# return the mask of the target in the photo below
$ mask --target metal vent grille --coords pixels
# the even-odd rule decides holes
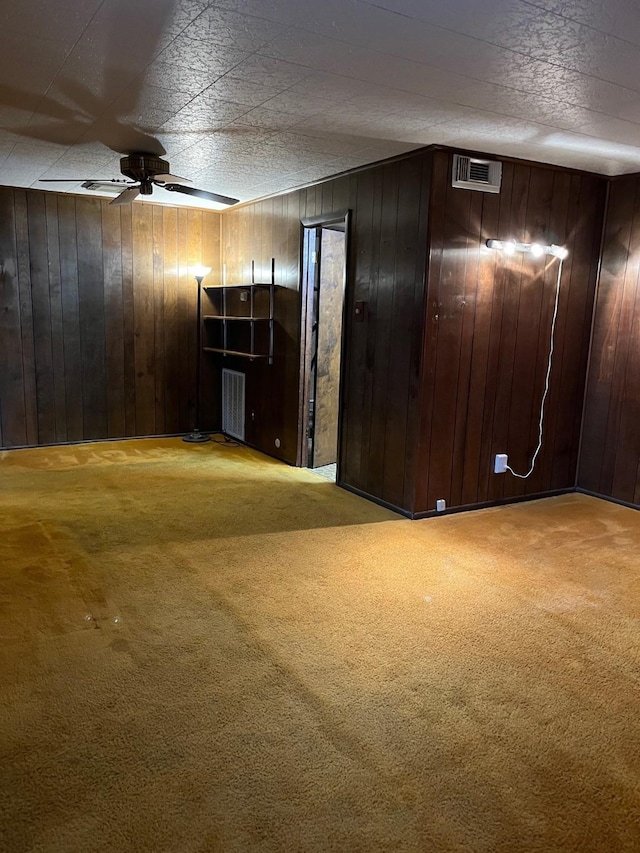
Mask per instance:
[[[462,155],[454,155],[453,160],[452,186],[454,187],[494,193],[499,193],[501,184],[502,164],[497,161],[482,160]]]
[[[469,180],[478,182],[489,183],[490,181],[490,167],[489,163],[483,163],[474,161],[470,161],[469,166]]]
[[[222,432],[241,441],[245,441],[245,374],[224,368],[222,372]]]

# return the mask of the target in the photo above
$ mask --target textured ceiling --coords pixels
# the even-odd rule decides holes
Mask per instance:
[[[0,17],[0,185],[40,186],[39,177],[70,178],[69,183],[48,186],[77,193],[81,179],[119,177],[119,155],[134,152],[166,153],[173,172],[191,178],[195,186],[246,200],[286,189],[427,144],[440,143],[613,174],[640,170],[640,4],[635,0],[310,0],[67,0],[3,1]],[[174,195],[156,190],[154,200],[178,201]]]

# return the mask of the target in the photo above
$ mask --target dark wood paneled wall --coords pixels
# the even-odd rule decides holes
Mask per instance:
[[[451,152],[435,152],[431,208],[428,288],[414,512],[432,512],[441,497],[451,507],[479,504],[574,487],[575,482],[585,376],[606,182],[599,177],[521,163],[504,162],[501,193],[496,195],[451,188]],[[570,253],[564,263],[551,384],[545,412],[544,442],[534,472],[527,480],[492,473],[495,453],[508,453],[510,465],[519,473],[526,473],[537,442],[539,409],[544,385],[558,262],[517,255],[511,259],[484,247],[490,237],[566,245]]]
[[[586,401],[583,439],[578,482],[580,488],[640,506],[640,175],[612,180],[604,234],[602,260],[596,307]]]
[[[245,437],[248,443],[267,453],[295,465],[297,454],[299,353],[300,339],[299,270],[300,256],[300,217],[305,215],[306,201],[301,193],[295,193],[270,199],[227,212],[222,217],[222,228],[224,281],[228,284],[251,283],[252,260],[255,264],[255,281],[269,282],[271,275],[271,259],[275,257],[275,281],[278,286],[275,302],[274,347],[273,364],[212,355],[208,357],[209,368],[216,372],[208,395],[220,395],[219,371],[222,365],[246,373],[246,394],[247,416]]]
[[[258,448],[294,464],[297,455],[300,346],[300,267],[301,219],[351,209],[343,373],[342,442],[341,475],[345,484],[401,508],[407,506],[407,496],[412,496],[417,423],[415,403],[419,385],[431,152],[423,151],[411,157],[381,165],[305,189],[229,211],[223,215],[223,251],[227,283],[250,280],[252,259],[262,277],[268,273],[271,257],[276,259],[276,283],[285,287],[278,296],[275,364],[234,365],[248,373],[247,408],[256,418],[248,421],[247,439]],[[367,307],[365,322],[353,322],[353,302],[364,301]]]
[[[345,208],[352,210],[349,247],[341,456],[342,481],[349,486],[415,514],[430,512],[441,497],[452,507],[481,504],[575,487],[585,376],[606,183],[601,177],[523,163],[505,162],[502,192],[494,195],[451,188],[451,151],[424,152],[223,215],[223,252],[229,281],[247,279],[252,258],[263,270],[275,256],[277,281],[296,293],[300,276],[300,219]],[[281,365],[252,367],[250,410],[256,411],[251,442],[266,452],[296,461],[300,304],[296,297],[284,311]],[[571,252],[563,268],[552,380],[545,412],[544,442],[534,473],[526,480],[492,473],[495,453],[506,452],[515,471],[526,472],[537,441],[538,415],[544,382],[558,261],[519,256],[509,260],[485,248],[489,236],[566,245]],[[353,322],[354,301],[366,302],[365,322]],[[280,453],[274,447],[274,438],[284,436]]]
[[[215,282],[220,270],[220,217],[219,213],[138,203],[125,207],[112,207],[103,199],[0,187],[0,446],[7,447],[183,432],[193,426],[196,288],[188,267],[201,262],[214,268],[210,280]],[[218,412],[212,409],[207,416],[217,424]]]
[[[574,487],[585,375],[606,181],[598,177],[524,163],[504,162],[503,190],[498,196],[450,188],[451,151],[424,151],[307,188],[220,214],[143,204],[114,209],[100,199],[0,188],[0,445],[6,447],[101,438],[181,432],[193,426],[196,290],[188,268],[199,261],[215,268],[207,283],[217,283],[222,247],[226,283],[249,283],[254,260],[256,280],[269,280],[272,256],[278,286],[274,364],[208,357],[203,359],[204,428],[219,427],[220,369],[223,363],[247,373],[247,441],[259,449],[295,464],[299,442],[300,291],[301,219],[350,209],[341,436],[341,477],[343,484],[412,513],[431,512],[440,497],[451,507],[479,504]],[[634,260],[615,260],[616,242],[628,247],[636,236],[635,185],[619,182],[608,227],[609,264],[618,289],[603,283],[585,430],[582,485],[605,494],[630,495],[628,467],[614,448],[634,446],[635,354],[621,349],[611,362],[611,317],[621,342],[636,328]],[[544,443],[535,473],[527,481],[491,473],[494,454],[506,451],[515,470],[525,470],[537,441],[537,417],[543,386],[557,264],[519,256],[509,260],[484,248],[485,239],[493,237],[563,243],[571,250],[564,267],[551,389],[546,410]],[[594,483],[593,447],[610,448]],[[364,322],[354,320],[354,302],[366,303]]]

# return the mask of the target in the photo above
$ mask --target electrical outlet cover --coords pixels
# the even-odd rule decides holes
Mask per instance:
[[[508,454],[496,454],[495,459],[494,469],[494,473],[505,473],[507,469],[508,459]]]

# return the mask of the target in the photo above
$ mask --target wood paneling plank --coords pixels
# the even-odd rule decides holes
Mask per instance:
[[[528,254],[523,256],[511,382],[511,400],[507,442],[504,448],[511,453],[511,448],[521,448],[520,462],[514,464],[514,469],[521,474],[528,474],[538,441],[537,422],[543,391],[546,362],[545,356],[549,345],[548,325],[543,318],[550,315],[555,293],[554,271],[559,261],[552,261],[546,256],[537,258]],[[552,203],[554,173],[549,170],[539,170],[532,174],[527,197],[526,225],[522,232],[526,241],[546,244]],[[520,479],[507,474],[504,478],[508,496],[519,496],[525,493],[529,479]]]
[[[362,173],[356,177],[356,199],[349,229],[347,275],[345,299],[347,311],[345,330],[342,374],[344,383],[341,420],[340,472],[342,481],[355,488],[364,489],[365,485],[362,473],[362,446],[364,427],[364,411],[367,332],[371,307],[370,303],[373,254],[373,235],[374,185],[370,173]],[[362,301],[365,306],[364,320],[356,322],[353,315],[355,301]]]
[[[446,152],[436,152],[433,157],[432,176],[430,188],[427,246],[428,258],[423,340],[422,377],[420,397],[420,424],[417,450],[416,479],[414,509],[423,510],[427,505],[427,495],[429,479],[431,434],[434,417],[434,399],[438,341],[440,322],[440,279],[444,253],[446,206],[445,201],[451,166],[451,156]]]
[[[165,369],[165,427],[169,434],[188,431],[190,425],[181,419],[180,398],[181,376],[179,368],[179,328],[178,305],[178,215],[177,209],[164,206],[163,211],[164,302],[164,347]]]
[[[54,397],[55,442],[64,442],[68,441],[66,388],[65,375],[64,330],[59,228],[58,195],[51,193],[46,193],[45,200],[48,268],[53,371]]]
[[[420,437],[422,390],[421,382],[425,366],[423,362],[423,339],[429,335],[429,324],[425,327],[425,319],[427,315],[427,253],[430,199],[433,162],[433,155],[429,152],[421,157],[420,200],[418,215],[417,241],[414,268],[412,320],[410,330],[410,355],[407,409],[407,427],[406,450],[404,464],[404,492],[402,500],[398,505],[410,511],[415,509],[415,495],[419,474],[419,441]]]
[[[482,429],[483,425],[493,306],[493,289],[497,255],[484,247],[485,242],[498,232],[500,200],[497,194],[486,194],[482,199],[482,208],[479,233],[477,283],[475,299],[475,318],[471,357],[468,401],[466,419],[468,426],[465,437],[464,454],[460,500],[462,505],[470,505],[478,502],[479,484],[484,479],[483,475],[490,467],[489,455],[482,443]]]
[[[536,355],[534,361],[535,369],[531,382],[534,393],[534,403],[529,419],[529,432],[528,443],[532,454],[537,446],[539,438],[539,417],[547,370],[552,322],[560,260],[547,258],[545,262],[545,274],[540,284],[543,297],[538,325]],[[543,442],[534,470],[525,483],[526,491],[535,495],[548,489],[553,477],[552,470],[556,429],[557,411],[559,400],[557,393],[560,387],[562,356],[562,350],[559,345],[561,333],[556,329],[550,389],[544,406]],[[576,184],[572,183],[572,175],[554,171],[553,176],[552,197],[546,242],[564,245],[572,238],[567,225],[574,221],[577,211]],[[566,321],[571,275],[570,264],[563,267],[558,318],[560,328]]]
[[[130,436],[144,434],[136,422],[136,336],[134,286],[133,206],[122,206],[120,210],[121,222],[122,248],[121,252],[122,262],[123,335],[124,353],[124,395],[125,417],[125,435]]]
[[[153,213],[151,205],[132,205],[133,273],[133,287],[135,330],[135,372],[136,428],[139,435],[152,435],[156,433],[155,378],[155,327],[153,283]]]
[[[638,297],[640,265],[638,261],[640,198],[640,182],[636,175],[612,181],[603,237],[603,250],[594,323],[590,365],[585,404],[583,437],[579,467],[578,485],[591,491],[639,505],[640,501],[640,432],[638,425],[640,360],[636,344],[640,310]]]
[[[494,427],[496,423],[496,403],[498,394],[503,334],[503,309],[507,288],[511,281],[511,271],[502,254],[496,251],[491,262],[489,274],[493,276],[492,287],[492,298],[486,373],[484,383],[485,390],[482,411],[481,453],[477,497],[478,502],[488,501],[491,490],[498,495],[502,485],[493,473],[495,453],[505,452],[501,437],[495,438]],[[509,239],[511,235],[511,199],[516,166],[510,163],[504,164],[496,233],[497,239]]]
[[[27,444],[32,445],[39,443],[37,399],[37,380],[31,279],[28,212],[27,203],[27,192],[17,189],[14,194],[16,239],[16,256],[19,290],[22,349],[26,435]]]
[[[481,247],[483,196],[479,193],[472,193],[470,200],[469,221],[464,245],[465,259],[463,287],[461,303],[462,324],[460,340],[455,421],[453,432],[453,445],[451,479],[449,500],[451,505],[458,506],[462,503],[462,490],[465,467],[469,461],[465,452],[468,434],[475,433],[479,437],[481,421],[472,421],[469,416],[470,397],[472,389],[470,384],[474,344],[478,323],[477,304],[478,279]]]
[[[122,254],[121,207],[102,202],[103,272],[104,286],[105,341],[107,388],[107,417],[109,437],[119,437],[127,435],[125,407],[125,363]]]
[[[189,390],[189,406],[192,420],[195,414],[197,396],[199,391],[196,386],[196,362],[202,359],[203,353],[197,351],[197,284],[193,274],[193,266],[201,263],[202,255],[202,212],[197,210],[187,210],[187,252],[185,260],[185,271],[187,287],[187,298],[185,302],[186,313],[185,320],[186,348],[187,363],[185,376]]]
[[[78,288],[81,340],[84,439],[102,439],[108,434],[104,299],[101,204],[100,200],[82,197],[76,200],[78,248]]]
[[[528,448],[520,444],[514,447],[509,445],[509,427],[512,401],[513,381],[513,366],[515,355],[519,307],[522,289],[528,281],[528,257],[518,254],[512,257],[502,256],[506,279],[502,303],[502,319],[499,363],[497,370],[497,387],[495,403],[493,438],[496,452],[508,452],[510,465],[518,473],[526,472],[528,465]],[[531,175],[529,167],[517,167],[514,172],[510,204],[510,216],[505,235],[506,239],[526,240],[527,204]],[[490,480],[488,500],[502,499],[514,485],[514,478],[509,473]]]
[[[624,275],[616,289],[620,296],[618,317],[610,385],[611,393],[608,410],[607,425],[602,448],[602,466],[598,488],[598,492],[607,495],[614,494],[614,482],[621,420],[623,409],[629,410],[638,407],[627,397],[625,380],[630,353],[633,346],[631,334],[634,326],[634,311],[638,289],[638,274],[639,266],[635,252],[629,251]],[[634,206],[632,215],[629,248],[640,246],[640,182],[635,181]],[[629,464],[627,454],[622,454],[623,464]]]
[[[360,482],[355,486],[365,492],[370,493],[371,484],[369,470],[371,459],[371,427],[372,405],[374,390],[374,370],[379,313],[377,304],[379,291],[378,283],[380,250],[383,184],[381,171],[366,175],[373,183],[372,240],[371,244],[370,275],[367,303],[365,311],[366,333],[366,346],[364,360],[364,369],[361,375],[354,379],[363,385],[362,418],[362,427],[361,440],[353,452],[360,452]]]
[[[54,443],[56,439],[54,382],[47,246],[45,200],[44,194],[27,192],[27,212],[30,272],[36,382],[36,401],[38,425],[38,442],[44,444]]]
[[[79,300],[77,231],[76,222],[76,197],[62,194],[57,197],[62,309],[64,348],[65,388],[67,441],[79,441],[85,438],[83,418],[84,405],[82,375],[82,355]]]
[[[453,465],[455,426],[460,365],[460,347],[463,329],[466,253],[470,222],[472,195],[470,191],[447,186],[445,201],[444,247],[437,290],[438,311],[439,315],[435,367],[433,403],[434,410],[429,455],[429,478],[427,494],[427,508],[435,509],[437,500],[443,499],[451,505],[451,478]]]
[[[152,220],[153,278],[154,332],[155,430],[158,435],[166,433],[165,404],[166,372],[165,345],[165,327],[164,306],[165,302],[164,285],[164,259],[163,210],[158,206],[154,206]]]
[[[394,243],[395,253],[392,286],[392,302],[386,398],[386,422],[384,426],[383,486],[382,490],[383,500],[400,507],[404,502],[407,446],[407,433],[410,408],[410,392],[412,345],[415,335],[415,294],[416,264],[424,268],[426,257],[419,242],[421,195],[423,190],[422,179],[422,158],[401,161],[393,174],[398,186]]]
[[[369,431],[367,483],[367,493],[384,496],[384,464],[386,456],[386,435],[388,427],[394,438],[402,443],[394,449],[400,459],[404,459],[404,440],[402,419],[405,412],[391,411],[387,399],[390,362],[393,354],[392,325],[394,296],[397,290],[396,269],[399,182],[397,163],[383,168],[382,183],[376,307],[373,317],[373,358],[371,362],[371,401],[369,413]]]
[[[0,416],[2,423],[2,447],[22,446],[28,443],[27,436],[25,404],[25,387],[22,349],[23,345],[22,326],[20,312],[20,294],[18,278],[14,192],[7,188],[0,188],[0,366]]]

